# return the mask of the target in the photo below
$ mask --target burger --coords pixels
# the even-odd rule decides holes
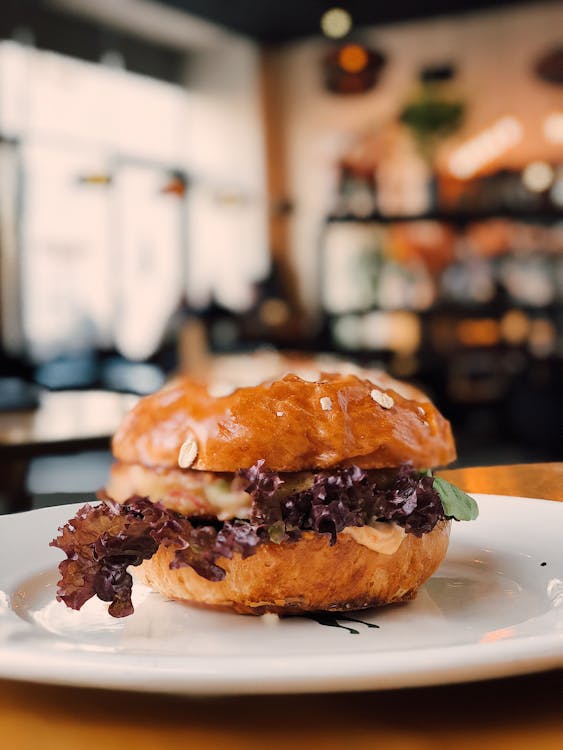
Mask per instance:
[[[114,466],[98,505],[84,505],[50,544],[65,552],[56,598],[75,610],[95,595],[109,605],[109,614],[119,618],[132,613],[132,574],[169,599],[246,614],[297,614],[309,612],[357,610],[411,599],[441,563],[447,551],[451,520],[471,520],[478,514],[474,499],[432,473],[432,469],[450,463],[456,455],[450,424],[421,392],[391,379],[350,373],[320,373],[313,379],[289,373],[252,386],[236,387],[177,378],[162,390],[140,400],[124,420],[113,439]]]

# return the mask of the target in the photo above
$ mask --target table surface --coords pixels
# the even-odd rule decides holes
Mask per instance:
[[[483,750],[561,750],[563,746],[563,670],[521,677],[441,687],[343,694],[225,698],[187,698],[37,685],[0,680],[0,734],[2,746],[23,750],[40,747],[45,750],[109,748],[212,748],[245,750],[310,747],[326,750],[348,748],[396,750],[406,748],[431,750],[479,748]],[[442,473],[468,491],[539,497],[563,501],[563,463],[462,469]]]
[[[97,439],[105,439],[109,442],[109,438],[115,431],[126,413],[131,409],[137,399],[134,395],[105,391],[91,390],[89,391],[65,391],[55,392],[43,391],[40,395],[38,408],[29,410],[0,413],[0,452],[25,447],[35,450],[61,444],[69,443],[76,447],[85,442]]]

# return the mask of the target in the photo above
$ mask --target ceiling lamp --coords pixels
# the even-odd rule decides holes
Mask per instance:
[[[350,31],[352,27],[352,18],[349,12],[340,7],[333,7],[328,10],[322,15],[320,23],[322,31],[328,38],[335,39],[340,39],[347,35]]]
[[[347,44],[337,49],[331,50],[325,58],[323,64],[324,69],[325,85],[330,92],[343,95],[364,93],[374,87],[385,62],[385,56],[376,50],[370,50],[359,44]]]
[[[357,44],[347,44],[340,49],[338,53],[338,64],[346,73],[359,73],[367,67],[369,60],[368,52],[365,48]]]

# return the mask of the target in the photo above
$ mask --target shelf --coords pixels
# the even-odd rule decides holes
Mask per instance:
[[[541,306],[536,306],[517,301],[492,299],[486,302],[480,302],[440,301],[425,309],[403,308],[383,308],[375,306],[340,312],[334,312],[323,309],[322,315],[331,320],[350,315],[365,315],[373,312],[384,313],[408,312],[421,318],[427,318],[437,315],[448,315],[454,317],[464,316],[477,317],[490,317],[496,315],[501,316],[507,312],[516,309],[533,317],[534,314],[554,317],[558,315],[563,315],[563,302],[553,301]]]
[[[559,221],[563,221],[563,211],[528,211],[497,210],[493,211],[471,212],[435,212],[422,215],[416,215],[392,216],[375,213],[365,217],[360,217],[352,215],[329,215],[325,223],[374,223],[389,224],[422,221],[438,221],[450,223],[462,226],[469,223],[494,219],[507,219],[529,223],[548,224]]]

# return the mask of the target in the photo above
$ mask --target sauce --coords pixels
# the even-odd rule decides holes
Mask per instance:
[[[347,630],[351,635],[355,635],[359,634],[359,630],[341,624],[341,621],[356,623],[366,626],[368,628],[372,628],[379,629],[379,625],[350,617],[341,613],[319,612],[314,613],[306,613],[301,616],[316,622],[320,625],[330,627]]]

